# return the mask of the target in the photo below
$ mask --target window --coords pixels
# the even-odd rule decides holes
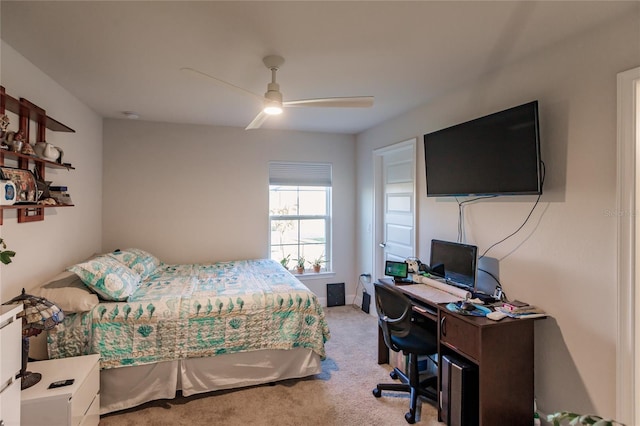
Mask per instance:
[[[330,242],[331,228],[331,164],[271,162],[270,167],[269,206],[270,216],[270,257],[282,263],[289,269],[294,269],[298,260],[305,258],[305,269],[310,269],[314,260],[321,259],[321,270],[331,270]]]

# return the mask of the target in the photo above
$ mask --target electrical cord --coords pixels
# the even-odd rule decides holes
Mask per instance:
[[[489,195],[487,196],[477,197],[473,199],[467,200],[460,202],[457,197],[454,197],[458,205],[458,237],[457,242],[462,243],[464,232],[464,224],[463,205],[477,201],[497,197],[497,195]]]
[[[525,226],[539,202],[542,194],[542,189],[537,197],[535,202],[529,213],[522,224],[513,232],[499,241],[493,244],[482,253],[479,257],[479,259],[483,258],[491,249],[505,241],[510,238],[516,234]],[[541,161],[542,170],[541,189],[543,188],[546,172],[545,162]]]
[[[367,276],[367,274],[362,273],[364,274],[360,274],[358,278],[356,288],[354,294],[353,300],[352,301],[352,305],[355,305],[358,293],[358,289],[362,283],[363,291],[366,291],[366,289],[362,280],[363,277]]]
[[[501,284],[497,277],[492,273],[482,268],[478,268],[478,271],[483,272],[490,276],[497,284],[496,288],[494,289],[498,291],[500,301],[503,302],[509,301],[508,300],[507,296],[506,298],[506,293],[504,292]],[[494,292],[494,298],[495,296],[495,290]]]
[[[490,272],[484,269],[480,268],[477,270],[485,273],[492,277],[496,282],[498,285],[498,286],[502,287],[500,282],[496,276]]]

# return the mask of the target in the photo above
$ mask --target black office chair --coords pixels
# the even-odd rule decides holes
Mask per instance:
[[[426,355],[430,356],[437,353],[437,337],[435,333],[412,321],[412,304],[406,296],[393,286],[385,284],[375,283],[375,298],[380,327],[381,327],[386,345],[395,352],[401,351],[409,357],[408,376],[395,367],[390,374],[393,379],[400,379],[402,383],[392,383],[378,384],[373,391],[374,397],[380,397],[382,390],[406,392],[410,392],[410,410],[405,415],[405,420],[411,424],[415,423],[418,396],[421,395],[437,402],[436,389],[437,376],[432,376],[420,382],[419,378],[418,361],[418,355]]]

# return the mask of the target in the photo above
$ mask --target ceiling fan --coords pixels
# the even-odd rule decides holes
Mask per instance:
[[[247,130],[260,128],[270,115],[277,115],[283,113],[283,107],[336,107],[359,108],[371,107],[375,98],[371,96],[318,98],[284,101],[279,85],[276,81],[276,74],[278,70],[284,63],[284,58],[276,55],[270,55],[263,58],[264,65],[271,71],[272,77],[271,83],[268,83],[266,93],[262,96],[223,80],[193,68],[185,67],[181,68],[182,71],[194,73],[214,80],[230,88],[251,96],[257,99],[263,103],[263,108],[246,128]]]

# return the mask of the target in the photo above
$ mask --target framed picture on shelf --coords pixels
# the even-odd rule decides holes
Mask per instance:
[[[34,174],[29,170],[24,169],[0,166],[0,178],[7,180],[11,180],[16,186],[16,204],[36,204],[38,197],[38,190]]]

